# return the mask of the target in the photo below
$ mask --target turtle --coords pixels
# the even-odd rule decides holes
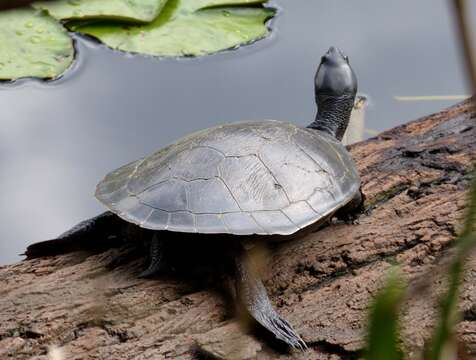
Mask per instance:
[[[82,222],[55,239],[30,245],[25,254],[29,258],[62,251],[61,241],[79,242],[87,238],[104,239],[126,224],[150,230],[149,266],[138,276],[147,278],[163,273],[167,258],[166,243],[183,236],[196,245],[204,238],[214,237],[234,250],[226,252],[222,255],[232,259],[237,298],[251,317],[281,342],[293,348],[306,349],[306,344],[288,322],[274,309],[249,255],[249,244],[258,241],[277,241],[293,239],[317,228],[338,211],[347,214],[358,213],[363,197],[356,165],[341,141],[349,121],[357,90],[357,80],[347,57],[337,47],[331,47],[322,57],[314,79],[317,114],[314,121],[305,128],[289,122],[270,120],[251,121],[228,123],[192,133],[148,156],[125,165],[107,174],[97,186],[95,196],[108,210],[102,214]],[[186,244],[181,250],[187,252]]]

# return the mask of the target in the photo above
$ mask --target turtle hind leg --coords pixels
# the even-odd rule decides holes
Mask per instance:
[[[150,260],[148,268],[138,275],[139,278],[150,278],[163,273],[167,266],[166,265],[164,256],[164,252],[165,245],[163,240],[159,238],[157,234],[154,234],[151,240],[150,245],[150,250],[149,252]]]
[[[267,294],[264,286],[258,276],[256,276],[250,258],[246,255],[246,251],[242,251],[242,256],[236,260],[236,289],[239,300],[245,308],[250,316],[255,319],[258,323],[274,335],[278,339],[290,346],[297,349],[303,350],[307,348],[305,343],[288,322],[279,315],[273,307]]]
[[[54,239],[40,242],[28,246],[24,254],[29,259],[45,256],[52,256],[80,250],[99,250],[110,246],[106,240],[117,232],[121,227],[121,219],[111,212],[107,211],[99,215],[81,222],[69,230]]]

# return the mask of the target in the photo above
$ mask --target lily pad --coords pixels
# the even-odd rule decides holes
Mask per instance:
[[[43,12],[28,8],[14,10],[2,11],[0,15],[0,42],[1,46],[0,57],[0,80],[12,80],[24,77],[55,78],[62,74],[72,63],[74,56],[73,42],[65,29],[54,19]]]
[[[74,22],[68,25],[71,30],[90,35],[97,38],[111,48],[129,52],[160,56],[200,56],[231,48],[254,41],[267,35],[269,30],[264,22],[275,14],[275,10],[258,6],[265,1],[246,0],[169,0],[157,18],[151,24],[124,26],[114,22],[104,21],[89,23]]]
[[[168,0],[60,0],[56,1],[39,1],[34,3],[34,7],[48,11],[50,15],[60,20],[105,18],[110,19],[140,22],[149,22],[155,19],[167,1]]]

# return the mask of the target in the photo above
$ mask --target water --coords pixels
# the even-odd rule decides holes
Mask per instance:
[[[143,156],[192,131],[224,122],[248,119],[282,119],[305,125],[312,121],[315,111],[312,79],[321,55],[331,45],[339,46],[346,52],[358,76],[360,92],[368,95],[371,101],[366,120],[366,127],[378,131],[386,129],[449,106],[453,101],[437,101],[403,102],[395,100],[395,96],[466,94],[464,82],[446,0],[401,1],[380,3],[370,0],[351,2],[345,0],[292,2],[283,0],[277,2],[282,8],[271,37],[235,52],[228,52],[200,59],[170,60],[128,56],[79,40],[80,64],[65,79],[47,86],[30,81],[21,85],[0,87],[0,155],[2,200],[0,204],[0,264],[14,262],[29,243],[54,237],[78,222],[104,210],[93,196],[96,183],[107,172],[127,162]],[[476,12],[472,9],[472,16],[476,21]]]

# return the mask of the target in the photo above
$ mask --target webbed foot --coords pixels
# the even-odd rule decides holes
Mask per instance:
[[[236,260],[236,270],[237,274],[236,285],[239,298],[249,314],[261,325],[269,331],[278,339],[290,346],[297,349],[303,350],[307,349],[306,343],[301,338],[287,321],[280,316],[273,307],[269,299],[264,286],[259,278],[254,272],[254,268],[251,263],[251,259],[246,254],[244,250],[241,259]]]

